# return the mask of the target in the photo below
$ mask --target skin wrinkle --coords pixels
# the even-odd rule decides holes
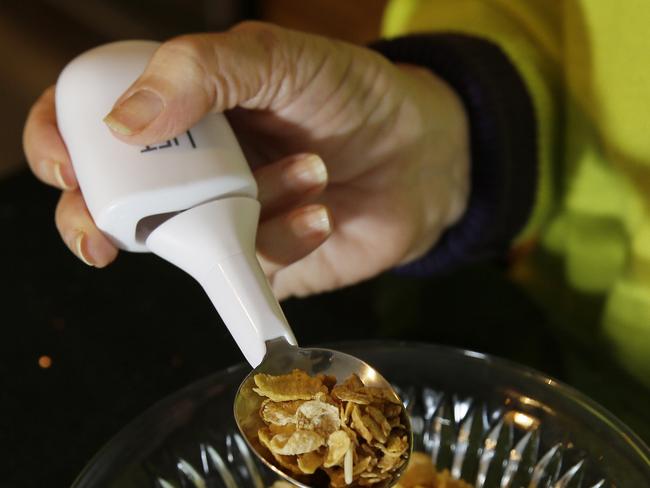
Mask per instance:
[[[335,122],[341,115],[344,111],[349,109],[349,104],[355,101],[356,92],[353,90],[348,90],[347,93],[343,90],[345,98],[338,101],[338,108],[332,113],[326,115],[328,120],[339,128],[340,133],[350,133],[349,129],[345,125],[345,120],[339,122]],[[342,72],[340,81],[337,86],[321,105],[324,108],[334,105],[338,94],[339,96],[342,89],[346,84],[349,85],[354,82],[349,79],[353,71],[353,63],[351,57],[347,59],[346,65]],[[317,117],[323,113],[321,109],[312,119],[312,124],[317,127],[321,125]],[[358,88],[359,83],[354,89]],[[336,131],[333,135],[337,135]]]
[[[282,73],[286,69],[284,63],[277,63],[277,54],[273,51],[266,51],[266,56],[263,56],[264,63],[257,63],[261,68],[254,70],[257,78],[256,88],[250,96],[240,101],[239,105],[243,107],[249,107],[252,109],[263,110],[272,109],[275,93],[274,91],[278,84],[276,77],[278,72]],[[265,50],[264,45],[261,49]]]
[[[207,56],[207,61],[215,65],[211,71],[205,64],[206,61],[203,56],[197,56],[195,51],[192,49],[189,50],[190,58],[202,74],[197,78],[204,81],[200,84],[206,96],[208,102],[208,106],[213,107],[216,99],[216,86],[214,82],[212,74],[215,72],[214,68],[218,63],[218,57],[215,48],[205,41],[202,41],[203,47],[202,51],[212,52],[212,56]]]
[[[347,60],[345,69],[342,74],[340,83],[337,86],[332,96],[341,90],[346,83],[350,83],[350,78],[353,68],[353,64],[352,59],[350,56]],[[348,104],[355,99],[357,91],[362,84],[358,83],[355,86],[354,90],[350,90],[346,99],[340,104],[339,108],[340,109],[333,114],[332,118],[338,118],[343,110],[345,110]],[[339,130],[343,131],[347,129],[341,126]],[[326,103],[330,101],[328,96]]]
[[[378,135],[385,132],[389,134],[393,131],[396,123],[399,110],[398,105],[395,105],[391,111],[386,116],[382,116],[383,124],[378,124],[372,125],[367,123],[369,119],[377,109],[383,108],[384,104],[378,104],[369,112],[365,118],[360,121],[357,125],[361,127],[365,127],[368,139],[381,141],[386,140],[386,137],[381,137]],[[381,144],[374,144],[372,149],[385,154],[383,158],[385,160],[378,164],[378,166],[370,169],[363,168],[361,173],[345,176],[344,181],[348,182],[365,177],[369,174],[378,170],[382,170],[387,161],[394,156],[393,151],[387,153],[381,149]],[[348,132],[345,138],[337,144],[337,152],[343,152],[347,146],[356,144],[356,140],[359,135]],[[368,87],[367,96],[370,96],[373,90],[372,83],[365,83],[361,85]],[[340,181],[335,172],[331,178],[331,182]],[[373,150],[367,152],[367,157],[372,158]],[[372,126],[372,130],[367,128]],[[341,107],[346,108],[344,104]],[[376,79],[376,76],[371,77]]]
[[[226,110],[231,109],[237,106],[238,99],[237,93],[244,91],[229,77],[225,74],[229,70],[222,70],[221,67],[223,63],[221,53],[224,47],[214,43],[212,46],[212,54],[213,66],[210,75],[212,81],[214,96],[212,107],[217,107],[222,110]]]
[[[362,96],[358,96],[357,92],[349,94],[349,99],[356,100],[355,103],[361,108],[355,113],[362,113],[366,112],[363,108],[365,107],[368,99],[377,91],[385,91],[376,89],[376,81],[378,78],[379,67],[374,63],[370,65],[374,69],[366,68],[358,78],[360,81],[358,86],[366,88],[365,89]],[[367,125],[371,116],[371,112],[368,112],[364,118],[359,121],[354,122],[350,121],[350,123],[359,127],[367,127]],[[345,101],[341,103],[341,109],[336,115],[347,108]],[[383,103],[375,105],[374,110],[378,109]],[[351,62],[351,68],[354,68]]]
[[[313,85],[318,76],[331,59],[325,52],[319,59],[314,71],[309,78],[309,79],[304,82],[299,83],[300,89],[299,91],[287,105],[284,109],[278,111],[278,115],[290,114],[295,104],[300,102],[303,97],[307,96],[307,92]],[[311,129],[309,122],[304,124],[306,128]],[[300,107],[298,111],[304,111],[304,108]],[[325,105],[323,104],[319,104],[321,108]],[[288,117],[290,121],[292,117]]]
[[[370,68],[367,69],[362,72],[362,81],[359,85],[364,88],[358,97],[358,102],[361,106],[365,106],[369,97],[374,93],[374,88],[375,82],[379,76],[378,74],[381,68],[379,63],[372,63]]]
[[[408,114],[407,109],[413,109],[412,105],[407,107],[403,100],[393,101],[387,105],[392,107],[391,113],[385,115],[380,112],[386,105],[383,103],[377,105],[367,114],[365,120],[376,119],[382,119],[386,125],[381,126],[377,126],[377,134],[367,136],[372,140],[385,140],[379,135],[386,133],[396,132],[396,128],[404,117],[408,118]],[[364,101],[371,97],[376,96],[376,92],[381,90],[383,83],[376,83],[376,75],[369,70],[365,72],[365,78],[358,86],[366,89],[362,101],[358,104],[363,105]],[[366,185],[372,185],[371,180],[376,180],[369,175],[372,173],[376,173],[380,175],[384,173],[384,164],[381,165],[354,177],[353,181],[348,181],[347,184],[353,186],[358,186],[360,190],[365,185],[356,185],[356,179],[366,178],[367,182]],[[412,229],[408,233],[411,234],[423,231],[425,217],[418,211],[418,218],[414,220]],[[328,113],[329,123],[334,123],[339,113],[343,113],[341,109],[345,109],[345,99],[340,103],[340,107],[334,115]],[[338,150],[343,150],[348,143],[355,143],[347,137],[345,141],[340,141],[337,145]],[[349,64],[344,71],[345,76],[341,76],[341,81],[339,85],[344,84],[351,68]],[[394,156],[394,151],[390,151],[383,155],[383,159],[387,161]],[[378,178],[385,180],[387,185],[395,182],[390,177],[382,176]],[[318,116],[323,112],[321,111],[315,116],[309,119],[318,126]],[[333,90],[332,94],[328,99],[332,104],[332,98],[337,95],[337,90]],[[402,257],[408,257],[407,254],[412,254],[412,250],[406,249]],[[410,159],[412,154],[415,150],[411,149],[405,159]],[[352,94],[348,94],[348,97],[358,97],[358,91]],[[418,139],[409,132],[407,139]],[[422,179],[415,178],[416,183],[423,184]],[[413,110],[410,115],[417,115],[417,110]],[[438,211],[435,220],[440,220]],[[307,96],[306,92],[301,92],[301,96]],[[414,169],[411,173],[418,173]],[[422,123],[417,125],[422,128]],[[314,83],[314,77],[310,83]],[[408,166],[405,162],[402,166]],[[371,251],[376,252],[376,248]],[[403,172],[400,176],[404,177]],[[434,237],[430,237],[428,241]],[[429,172],[433,170],[432,167]]]
[[[282,66],[286,66],[293,67],[291,74],[287,75],[285,67],[278,81],[278,71],[270,67],[272,78],[274,82],[275,90],[271,95],[271,100],[275,101],[275,109],[280,114],[295,98],[297,71],[298,67],[303,65],[302,61],[306,47],[307,41],[299,35],[299,41],[295,54],[289,54],[286,49],[282,50],[283,63]],[[291,43],[292,47],[295,44]],[[291,50],[290,53],[295,51]]]
[[[223,51],[227,56],[231,50],[228,42],[218,42],[225,36],[222,34],[212,34],[203,36],[187,36],[175,38],[162,46],[171,51],[176,51],[180,54],[172,59],[180,59],[189,58],[194,69],[180,70],[174,65],[174,72],[194,73],[198,71],[199,75],[187,76],[188,81],[200,87],[200,91],[205,94],[207,104],[212,110],[216,108],[223,110],[236,107],[238,94],[244,94],[248,91],[246,86],[240,85],[230,77],[222,75],[228,71],[220,69],[224,63],[222,56]],[[192,92],[186,88],[188,83],[180,84],[180,92]],[[165,70],[162,72],[168,72],[173,70]],[[196,80],[202,81],[198,84]]]
[[[277,66],[286,66],[287,62],[285,58],[280,64],[269,57],[266,68],[269,73],[268,78],[271,82],[266,83],[266,88],[262,90],[254,97],[246,102],[254,106],[258,109],[267,110],[278,106],[282,106],[282,102],[278,102],[282,97],[279,93],[291,93],[291,87],[284,89],[287,84],[292,85],[291,77],[283,75],[285,69],[277,69]]]
[[[229,110],[233,104],[228,100],[229,94],[233,92],[232,88],[230,87],[227,79],[221,75],[221,71],[218,67],[219,65],[219,61],[215,60],[216,65],[211,75],[211,79],[214,87],[214,97],[212,105],[212,110]]]
[[[373,127],[373,131],[380,133],[385,131],[390,134],[394,127],[398,110],[398,105],[394,106],[390,113],[386,115],[379,115],[376,117],[384,122],[392,120],[394,121],[387,126],[380,124],[368,125],[368,120],[377,112],[384,108],[387,102],[376,105],[360,122],[353,124],[362,127]],[[365,76],[370,79],[360,84],[360,86],[366,87],[365,94],[359,105],[363,105],[364,101],[373,94],[375,84],[370,80],[375,80],[378,78],[373,69],[370,73],[364,72]],[[345,147],[349,144],[355,144],[355,139],[359,136],[348,132],[347,136],[337,144],[337,151],[342,152]],[[367,173],[364,169],[362,172],[354,175],[347,175],[345,179],[363,177]],[[372,140],[377,140],[382,141],[387,139],[371,133],[367,136]],[[385,152],[381,149],[381,144],[373,145],[373,149],[379,152]],[[347,108],[344,102],[341,105],[341,112]],[[384,159],[391,157],[393,153],[387,153]],[[336,174],[334,174],[331,181],[337,181]],[[369,153],[368,157],[372,157],[372,153]]]
[[[338,144],[338,149],[341,153],[350,144],[355,144],[355,138],[352,137],[353,133],[350,129],[343,130],[343,123],[337,124],[345,134],[345,138]],[[372,84],[366,83],[359,83],[359,87],[365,87],[366,89],[363,96],[359,96],[355,93],[351,93],[348,98],[353,98],[362,99],[358,103],[362,108],[365,104],[365,100],[369,97],[372,92]],[[340,110],[334,114],[333,118],[339,117],[338,116],[349,108],[344,100],[340,105]],[[354,126],[364,127],[368,117],[366,117],[359,121],[352,123],[354,129]],[[352,175],[352,177],[357,177],[363,175],[363,172],[356,175]],[[369,135],[371,139],[376,139],[376,136]],[[361,110],[356,113],[362,112]],[[365,126],[367,131],[367,126]]]
[[[265,67],[264,74],[257,73],[257,87],[251,95],[240,100],[239,106],[252,109],[276,109],[276,101],[277,91],[285,80],[292,77],[287,76],[287,66],[291,66],[285,55],[287,50],[284,48],[279,51],[283,54],[278,62],[278,50],[273,48],[279,44],[274,28],[253,21],[247,21],[237,25],[232,31],[239,35],[252,33],[255,44],[263,53],[261,58]]]
[[[290,51],[285,47],[278,52],[276,51],[270,52],[266,58],[267,83],[264,91],[257,94],[256,99],[250,101],[255,108],[270,109],[276,111],[278,107],[282,107],[285,102],[282,98],[286,98],[285,93],[291,94],[292,90],[293,77],[288,72],[288,67],[292,66]],[[301,42],[300,47],[305,43]]]
[[[381,97],[381,102],[377,104],[369,111],[367,116],[363,122],[364,124],[373,125],[379,125],[385,118],[388,114],[400,109],[400,106],[403,102],[406,95],[402,93],[397,93],[394,91],[390,92],[391,97]],[[384,88],[376,86],[381,83],[375,83],[372,88],[374,92],[386,93],[386,90],[381,89]],[[390,112],[386,113],[385,109],[386,105],[390,106]],[[396,103],[389,103],[389,101],[396,100]],[[379,81],[383,81],[380,76]]]
[[[365,99],[372,95],[373,91],[372,90],[372,83],[365,83],[365,84],[368,88],[366,97],[363,98]],[[342,145],[347,145],[347,141],[337,141],[337,145],[340,147]],[[366,74],[367,77],[375,78],[375,75],[371,76],[371,74]],[[312,120],[312,124],[315,117],[310,117],[310,120]],[[289,113],[287,118],[294,118],[289,115]],[[365,113],[365,110],[360,111]],[[379,108],[374,109],[378,111]],[[302,94],[304,95],[304,91]],[[372,116],[372,114],[369,115]]]
[[[340,92],[341,87],[346,83],[352,65],[352,61],[349,57],[340,76],[340,79],[336,86],[319,104],[319,110],[317,111],[309,118],[312,123],[312,127],[314,128],[319,126],[318,117],[325,108],[329,107],[332,102],[332,99],[336,97]],[[349,95],[347,100],[343,100],[340,104],[342,109],[344,109],[348,100],[351,99]],[[336,114],[327,116],[330,121],[334,119]],[[315,83],[318,73],[312,78],[311,83]],[[306,96],[307,87],[301,95]],[[298,103],[300,99],[294,101],[294,103]],[[325,63],[323,63],[322,68]]]
[[[360,95],[358,104],[363,107],[366,103],[366,100],[374,94],[376,88],[378,76],[376,75],[376,71],[367,69],[364,73],[366,77],[371,79],[360,85],[367,88],[361,97]],[[365,116],[365,117],[356,124],[357,126],[366,128],[373,125],[370,123],[374,114],[384,107],[388,97],[385,97],[380,99],[382,102],[374,106]],[[371,66],[379,68],[377,67],[379,66],[373,65]],[[385,91],[384,89],[379,91]]]
[[[334,41],[324,38],[319,38],[317,43],[312,39],[303,39],[301,43],[301,48],[290,65],[293,69],[290,78],[295,78],[295,90],[294,95],[291,101],[292,105],[297,100],[304,96],[305,92],[312,86],[324,67],[327,61],[335,51],[334,47]],[[301,68],[305,66],[309,68]]]
[[[388,160],[394,157],[394,153],[402,152],[404,147],[395,147],[390,151],[385,151],[382,147],[382,142],[389,139],[386,137],[380,137],[381,134],[393,134],[395,131],[395,127],[398,125],[400,112],[400,104],[395,104],[388,113],[382,116],[383,124],[377,124],[373,125],[368,122],[375,112],[379,110],[380,105],[375,106],[369,113],[363,123],[367,127],[375,127],[374,134],[371,138],[371,140],[378,140],[379,144],[374,145],[371,149],[367,151],[368,157],[373,158],[373,150],[384,155],[382,159],[385,159],[377,166],[382,167],[386,164]],[[388,144],[388,142],[384,142],[384,144]]]

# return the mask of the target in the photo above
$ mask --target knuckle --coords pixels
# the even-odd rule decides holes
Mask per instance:
[[[167,74],[167,77],[173,76],[185,80],[199,80],[206,76],[208,69],[207,67],[211,58],[208,44],[203,36],[199,35],[183,35],[169,40],[164,43],[158,48],[150,65],[154,70],[156,75],[161,76],[160,71]]]
[[[237,24],[231,31],[244,35],[245,35],[251,39],[268,53],[274,51],[278,46],[284,31],[282,28],[265,22],[247,20]]]
[[[199,59],[204,51],[205,49],[205,43],[201,35],[192,34],[188,34],[175,37],[167,41],[160,46],[157,53],[167,54],[165,53],[177,54],[194,59]]]
[[[243,32],[241,31],[251,32],[262,31],[274,29],[278,29],[278,27],[272,24],[265,22],[254,20],[245,20],[240,22],[239,22],[232,27],[230,31],[236,31]]]
[[[259,21],[244,21],[234,27],[231,31],[233,38],[233,45],[237,45],[246,50],[250,63],[251,78],[263,81],[248,87],[248,103],[260,107],[267,107],[272,104],[283,81],[290,80],[296,65],[296,54],[300,52],[304,36],[296,34],[279,26]]]
[[[212,77],[214,56],[208,36],[199,34],[190,34],[173,38],[167,41],[159,47],[147,71],[156,81],[157,86],[163,80],[171,89],[178,91],[179,87],[183,91],[191,90],[194,95],[204,94],[208,104],[214,98],[214,92],[211,81]]]

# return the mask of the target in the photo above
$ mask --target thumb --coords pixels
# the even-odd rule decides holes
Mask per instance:
[[[133,144],[148,144],[169,139],[187,130],[195,124],[209,111],[222,111],[238,106],[257,109],[272,109],[292,94],[280,87],[292,86],[289,92],[301,89],[295,72],[299,64],[301,72],[299,78],[309,80],[309,73],[304,73],[317,65],[318,61],[303,63],[296,62],[307,37],[315,37],[260,22],[245,22],[224,33],[195,34],[175,38],[161,45],[150,60],[144,72],[118,100],[104,121],[120,139]],[[324,49],[312,49],[319,58],[325,56]]]

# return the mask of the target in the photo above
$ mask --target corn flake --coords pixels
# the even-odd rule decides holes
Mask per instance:
[[[286,455],[295,455],[308,453],[313,451],[325,444],[325,440],[317,432],[306,430],[297,430],[289,436],[282,434],[278,434],[273,437],[267,447],[275,454]]]
[[[344,431],[340,430],[333,433],[329,436],[327,443],[328,451],[327,457],[323,466],[327,468],[339,465],[341,464],[346,453],[351,447],[351,441],[349,436]]]
[[[404,473],[394,488],[471,488],[471,485],[462,480],[454,480],[447,469],[438,473],[429,455],[421,452],[413,452],[408,465]]]
[[[274,401],[279,402],[297,400],[310,400],[316,397],[317,393],[326,393],[329,391],[320,378],[312,378],[303,371],[299,370],[295,370],[287,375],[280,375],[276,376],[265,374],[258,374],[254,376],[254,381],[257,387],[253,391]]]
[[[266,426],[258,430],[259,442],[269,451],[268,458],[274,460],[279,468],[305,481],[307,476],[316,476],[319,470],[327,474],[330,488],[372,486],[386,481],[401,469],[409,454],[409,443],[402,423],[403,407],[389,388],[366,387],[358,376],[353,375],[337,386],[335,377],[322,375],[311,377],[303,371],[295,370],[287,375],[258,374],[254,377],[256,394],[265,397],[258,414]]]
[[[303,402],[297,400],[284,402],[275,402],[267,398],[262,404],[260,408],[260,415],[265,423],[281,426],[296,423],[296,412]]]
[[[297,457],[298,468],[299,467],[303,474],[313,474],[319,468],[323,466],[324,460],[324,454],[319,451],[312,451],[298,456]]]
[[[339,430],[341,422],[338,408],[334,405],[317,400],[303,402],[297,410],[295,415],[296,423],[299,429],[313,430],[325,436],[330,434]]]

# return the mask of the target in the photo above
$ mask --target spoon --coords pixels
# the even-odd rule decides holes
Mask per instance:
[[[238,389],[234,402],[234,416],[238,427],[245,440],[262,462],[274,472],[285,480],[300,488],[312,488],[303,481],[296,479],[281,469],[274,463],[272,458],[264,455],[265,448],[261,445],[257,435],[258,429],[265,426],[259,414],[261,405],[265,398],[252,391],[255,386],[254,377],[258,374],[283,375],[297,368],[312,376],[323,374],[336,377],[338,382],[343,382],[353,374],[357,375],[365,386],[386,389],[401,403],[399,397],[389,382],[385,379],[373,368],[362,360],[343,352],[320,348],[303,348],[290,344],[283,336],[266,341],[267,352],[261,363],[247,375]],[[403,408],[401,415],[401,423],[406,428],[409,445],[406,462],[388,479],[373,486],[380,488],[387,488],[395,485],[408,464],[413,442],[412,430],[409,416]]]
[[[292,331],[257,259],[255,246],[260,207],[257,197],[257,184],[224,114],[211,113],[185,133],[163,143],[142,148],[126,144],[112,136],[102,120],[115,101],[140,74],[159,44],[147,41],[122,41],[97,47],[80,55],[67,65],[59,77],[56,90],[57,123],[69,153],[88,208],[97,226],[118,248],[138,252],[152,252],[187,272],[201,284],[249,363],[255,368],[240,387],[234,403],[235,418],[244,438],[267,466],[291,483],[301,487],[308,486],[283,472],[266,459],[256,438],[255,422],[261,422],[258,412],[263,398],[252,391],[254,375],[260,373],[280,375],[299,368],[311,376],[320,373],[333,376],[341,383],[355,373],[366,386],[385,388],[398,398],[391,386],[379,373],[362,361],[347,354],[325,349],[302,349],[298,347]],[[408,416],[403,412],[401,421],[412,447],[412,433]],[[388,487],[394,485],[401,472],[376,486]]]

